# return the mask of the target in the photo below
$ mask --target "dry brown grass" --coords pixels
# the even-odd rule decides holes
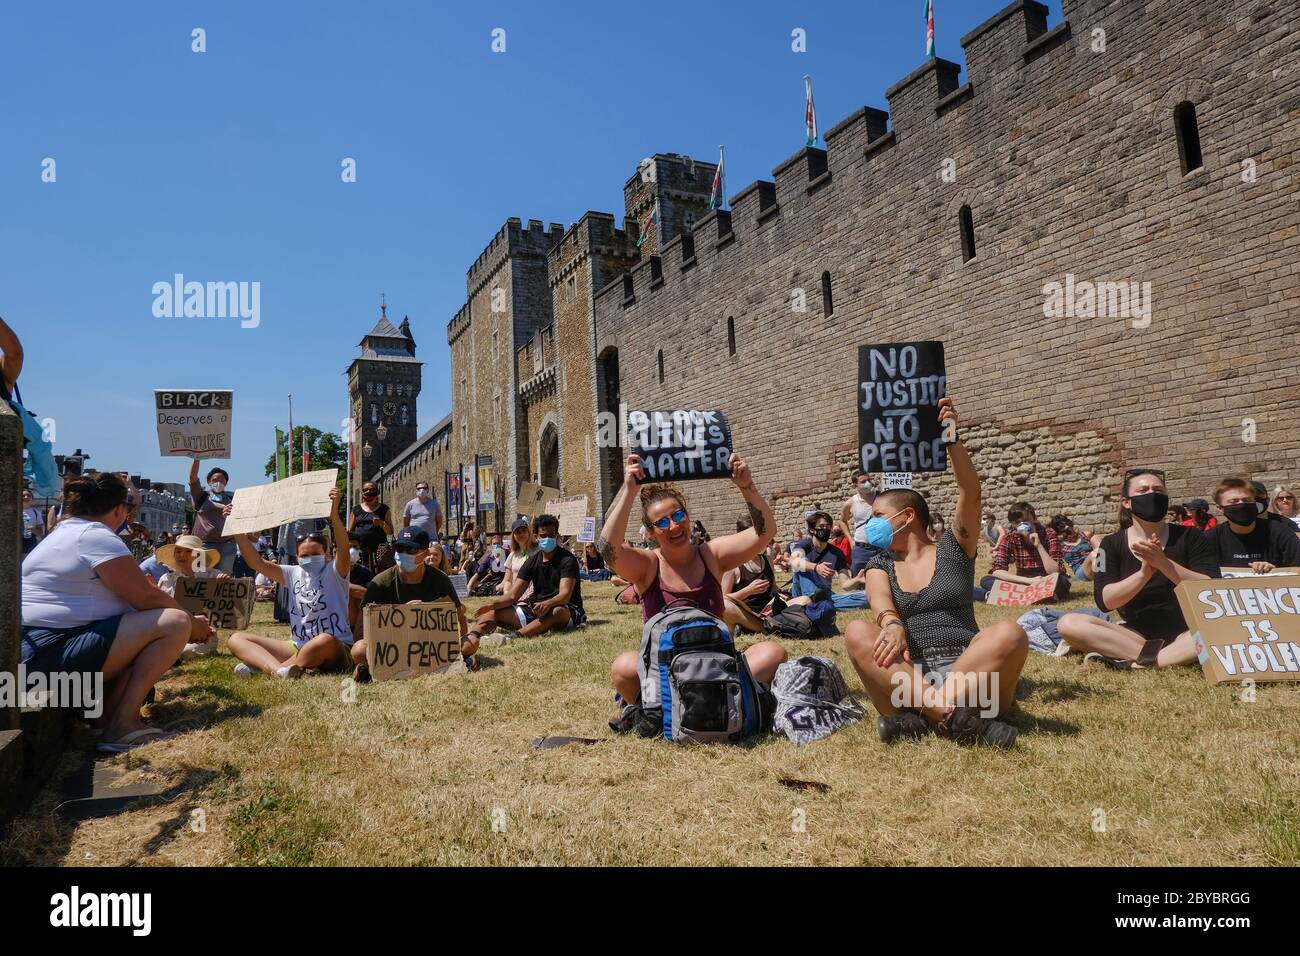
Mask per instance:
[[[1022,731],[1013,753],[963,749],[938,739],[886,748],[876,738],[873,718],[802,749],[777,736],[743,747],[685,748],[659,741],[612,738],[604,724],[614,709],[606,675],[610,658],[639,640],[640,608],[616,608],[610,585],[583,585],[594,624],[579,633],[555,635],[485,651],[497,664],[475,675],[454,674],[359,688],[356,703],[345,703],[341,677],[313,676],[294,683],[233,677],[228,655],[184,665],[160,685],[156,719],[195,728],[177,738],[116,759],[136,772],[180,784],[176,799],[148,801],[118,816],[72,826],[55,823],[49,795],[16,824],[0,855],[11,862],[132,864],[770,864],[1283,864],[1300,862],[1300,687],[1261,685],[1256,703],[1243,703],[1237,688],[1209,688],[1197,669],[1124,674],[1031,654],[1013,721]],[[839,640],[790,643],[790,654],[813,653],[835,658],[852,687],[860,686]],[[530,740],[554,734],[608,738],[596,745],[532,751]],[[783,777],[824,782],[830,792],[795,791],[778,784]],[[1014,613],[980,606],[981,624]],[[258,605],[258,625],[274,633],[268,606]],[[206,816],[203,833],[188,826],[196,808]],[[1106,811],[1106,832],[1092,829],[1096,808]]]

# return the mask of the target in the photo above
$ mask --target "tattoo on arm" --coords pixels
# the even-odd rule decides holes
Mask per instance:
[[[614,547],[605,537],[601,536],[597,542],[597,549],[601,556],[604,560],[607,567],[612,567],[615,559],[615,551]]]
[[[753,504],[747,502],[748,512],[752,520],[755,532],[761,537],[767,534],[767,526],[762,510]]]
[[[970,536],[970,533],[964,525],[958,524],[956,529],[958,537],[963,540],[967,540]]]

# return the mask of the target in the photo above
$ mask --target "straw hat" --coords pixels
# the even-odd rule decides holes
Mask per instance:
[[[206,547],[203,541],[196,535],[189,534],[180,536],[174,544],[165,545],[157,549],[154,556],[158,562],[174,570],[178,570],[175,553],[177,549],[182,549],[203,554],[203,568],[210,570],[216,568],[220,563],[221,555],[219,550]]]

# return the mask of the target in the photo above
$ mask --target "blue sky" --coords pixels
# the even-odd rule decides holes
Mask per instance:
[[[748,3],[394,3],[140,2],[109,4],[100,1],[0,6],[0,312],[22,337],[28,360],[19,386],[29,407],[57,423],[56,453],[87,450],[95,467],[182,481],[189,463],[158,455],[151,391],[171,386],[235,390],[234,459],[228,465],[235,485],[257,484],[292,391],[295,422],[337,431],[347,409],[345,370],[375,319],[382,290],[394,322],[409,314],[425,370],[418,414],[422,431],[451,409],[446,324],[464,300],[465,270],[508,216],[570,224],[590,208],[622,215],[622,186],[641,157],[663,150],[715,161],[719,142],[727,145],[729,195],[761,177],[803,145],[802,75],[811,72],[823,131],[863,104],[886,109],[884,90],[924,62],[924,2]],[[244,329],[236,319],[155,318],[151,286],[180,272],[191,280],[261,282],[261,323]],[[938,54],[963,63],[959,37],[1002,7],[1002,0],[936,0]],[[41,163],[48,156],[57,162],[57,183],[41,183]],[[343,158],[357,161],[357,183],[340,182]],[[207,30],[207,53],[190,51],[194,27]],[[807,53],[791,52],[791,30],[806,30]],[[491,32],[505,29],[506,52],[491,52]],[[1060,21],[1060,0],[1051,0],[1051,25]]]

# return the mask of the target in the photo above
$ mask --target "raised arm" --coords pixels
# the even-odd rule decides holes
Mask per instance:
[[[626,460],[624,481],[606,515],[597,543],[597,547],[607,566],[614,573],[632,583],[640,591],[649,586],[657,570],[657,557],[642,549],[629,548],[626,543],[627,526],[630,514],[637,499],[638,480],[644,477],[640,456],[631,453]]]
[[[236,534],[234,538],[241,555],[246,563],[255,575],[259,573],[264,575],[273,582],[282,585],[286,585],[280,565],[268,561],[259,553],[247,534]]]
[[[958,417],[951,398],[944,398],[939,401],[939,422],[946,429],[950,429],[954,439],[947,445],[947,452],[958,487],[957,505],[954,514],[954,532],[961,547],[972,558],[976,556],[981,526],[981,482],[969,454],[960,440]]]
[[[339,513],[339,500],[341,496],[340,490],[336,487],[329,492],[330,508],[330,519],[332,534],[335,546],[335,568],[340,577],[347,581],[351,565],[349,550],[346,546],[348,530]]]
[[[717,559],[719,571],[723,573],[740,566],[760,554],[775,537],[775,520],[770,506],[757,491],[755,483],[747,465],[738,455],[733,454],[731,458],[732,480],[744,496],[753,526],[743,531],[713,539],[702,546],[710,551]]]

